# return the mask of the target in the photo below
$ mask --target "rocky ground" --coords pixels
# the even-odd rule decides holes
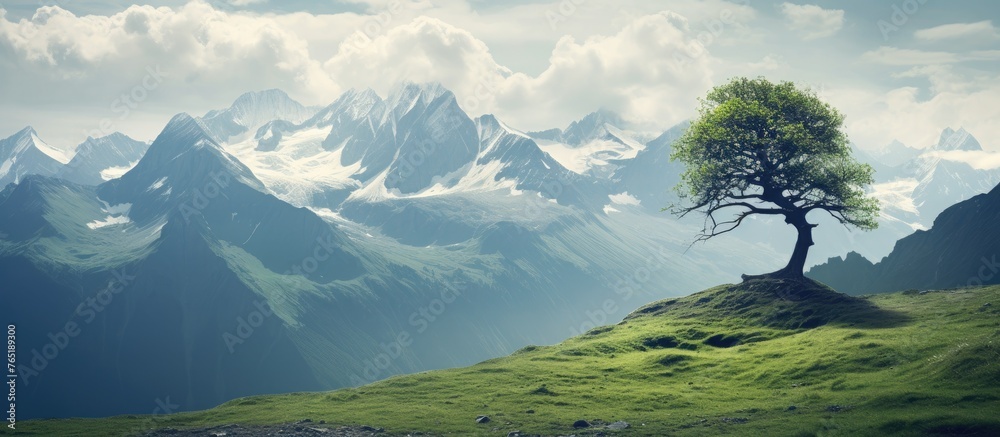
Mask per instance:
[[[163,428],[143,434],[148,437],[238,437],[292,436],[356,437],[367,437],[379,435],[384,433],[384,429],[368,426],[328,426],[325,421],[315,422],[307,419],[299,422],[287,424],[256,426],[232,424],[201,428],[185,429]]]
[[[383,428],[378,428],[370,426],[335,426],[327,425],[324,421],[314,422],[308,418],[301,421],[287,424],[254,426],[230,424],[210,427],[187,429],[164,428],[146,433],[145,437],[235,437],[298,436],[348,437],[369,437],[373,436],[390,437]],[[621,431],[630,427],[629,423],[621,421],[608,424],[598,420],[590,422],[579,420],[572,425],[581,431],[580,437],[586,436],[601,437],[606,435],[603,430]],[[508,432],[507,437],[535,437],[518,431]],[[478,416],[476,422],[482,424],[486,424],[490,422],[489,416]],[[431,437],[435,434],[417,432],[405,434],[411,436]],[[500,432],[499,429],[493,429],[494,432]],[[576,437],[575,433],[567,437]]]

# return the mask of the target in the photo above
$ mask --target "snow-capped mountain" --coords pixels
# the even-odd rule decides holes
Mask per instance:
[[[229,108],[211,111],[200,118],[207,128],[218,140],[223,142],[240,141],[255,134],[260,127],[272,121],[280,120],[292,123],[299,123],[307,119],[315,113],[315,109],[308,108],[291,98],[283,91],[276,89],[246,93],[238,97]]]
[[[305,119],[230,116],[260,112],[255,105],[276,106],[252,99],[201,119],[182,114],[171,119],[135,165],[119,177],[91,187],[49,177],[30,176],[0,191],[0,274],[19,291],[9,299],[25,315],[7,318],[23,328],[25,349],[40,348],[82,301],[126,271],[131,286],[93,320],[63,360],[54,361],[24,402],[45,398],[48,404],[27,409],[54,416],[134,413],[143,400],[180,390],[185,408],[202,408],[239,396],[279,391],[320,390],[353,385],[399,373],[470,364],[533,344],[551,343],[596,322],[590,317],[610,299],[626,308],[633,293],[645,301],[692,291],[748,273],[771,271],[783,264],[795,234],[783,224],[761,220],[703,245],[690,246],[699,225],[661,213],[683,168],[668,160],[672,146],[688,126],[681,123],[642,145],[611,112],[600,111],[563,129],[528,135],[490,114],[472,118],[459,108],[453,94],[437,84],[398,85],[385,98],[370,90],[352,90]],[[953,153],[973,153],[964,139],[958,149],[932,150],[940,162],[913,174],[931,175],[921,197],[977,187],[957,187]],[[885,238],[843,236],[840,227],[825,222],[816,230],[817,255],[874,240],[883,247]],[[912,201],[922,181],[914,176],[880,188],[901,198],[898,206],[920,218],[925,204]],[[411,333],[413,342],[382,368],[372,369],[369,363],[403,332]],[[270,314],[248,337],[232,337],[239,319],[264,309]],[[587,169],[553,151],[583,150],[594,145]],[[64,394],[62,381],[95,374],[77,395]],[[111,383],[115,397],[83,403]],[[245,126],[235,136],[218,126]],[[116,146],[111,156],[122,161],[128,154]],[[439,304],[431,319],[420,312]]]
[[[576,186],[594,186],[595,181],[572,173],[540,148],[534,140],[490,115],[473,121],[458,105],[453,94],[439,85],[407,83],[397,87],[384,99],[371,90],[351,90],[308,120],[298,125],[276,122],[265,125],[254,138],[228,146],[229,150],[252,168],[273,194],[296,205],[335,209],[345,200],[366,202],[380,199],[438,195],[465,191],[518,190],[529,189],[545,193],[541,185],[541,174],[559,175],[574,180],[588,180]],[[581,199],[573,190],[548,196]]]
[[[883,203],[883,215],[890,219],[909,223],[915,228],[927,228],[938,214],[949,206],[990,190],[1000,181],[1000,169],[974,168],[971,153],[986,153],[976,139],[962,127],[956,131],[947,127],[942,133],[938,142],[895,168],[886,176],[879,177],[879,182],[873,187],[874,193]],[[906,147],[902,155],[909,154]]]
[[[932,147],[932,150],[945,151],[953,151],[957,150],[966,151],[979,151],[983,150],[979,142],[965,129],[961,127],[956,131],[948,127],[943,131],[937,144]]]
[[[916,173],[919,177],[913,191],[912,198],[919,212],[922,219],[930,221],[946,208],[956,203],[989,191],[1000,182],[1000,169],[984,170],[977,170],[968,163],[943,159],[939,157],[923,155],[912,161],[918,169]]]
[[[879,229],[851,242],[853,250],[870,259],[877,260],[888,254],[895,241],[917,230],[928,229],[938,215],[949,206],[990,190],[1000,182],[1000,169],[984,168],[975,165],[976,161],[992,153],[984,151],[978,141],[963,128],[956,130],[947,128],[942,133],[937,143],[923,149],[911,148],[896,141],[883,148],[868,152],[855,148],[855,157],[870,164],[876,169],[876,182],[871,188],[871,194],[880,200],[881,206]],[[846,252],[830,256],[842,256]]]
[[[611,162],[618,167],[612,177],[619,191],[629,193],[641,201],[643,205],[652,211],[658,211],[676,201],[676,196],[673,192],[673,187],[680,181],[680,177],[684,170],[683,164],[676,162],[671,162],[672,144],[682,136],[691,123],[683,122],[669,129],[656,138],[647,143],[642,150],[637,153],[634,158]]]
[[[921,154],[921,150],[910,147],[897,140],[895,140],[885,146],[874,150],[869,151],[869,154],[880,163],[890,167],[897,167],[916,157]]]
[[[283,391],[322,390],[363,383],[398,373],[465,365],[511,352],[526,345],[552,343],[587,327],[596,308],[608,321],[625,314],[605,309],[610,297],[624,309],[637,302],[689,292],[751,272],[774,270],[777,255],[734,239],[687,250],[693,228],[641,210],[633,196],[615,191],[612,182],[569,171],[525,134],[489,114],[473,120],[457,106],[452,93],[435,84],[405,84],[383,98],[368,90],[350,92],[302,123],[271,120],[246,140],[226,144],[201,120],[181,113],[170,120],[139,161],[120,177],[94,187],[33,175],[0,191],[0,274],[15,292],[5,298],[19,313],[1,315],[25,332],[18,339],[24,350],[40,349],[69,318],[83,327],[83,332],[20,397],[23,410],[46,416],[91,416],[142,412],[143,401],[170,393],[188,409],[208,407],[239,396]],[[127,288],[90,319],[76,316],[77,305],[118,278],[128,281]],[[413,341],[387,364],[371,369],[371,362],[405,331]],[[264,320],[247,336],[238,323],[257,312]],[[76,395],[65,393],[63,380],[82,380]],[[768,254],[751,260],[735,256],[748,250]]]
[[[67,153],[44,142],[33,128],[27,127],[0,142],[0,188],[12,182],[17,183],[26,176],[34,174],[51,176],[59,172],[62,166],[71,161]]]
[[[604,178],[609,177],[617,168],[611,161],[632,159],[645,147],[637,138],[643,135],[625,130],[628,125],[617,113],[603,109],[587,115],[580,120],[572,122],[564,129],[553,129],[527,134],[537,141],[540,147],[568,169],[580,174],[587,174]]]
[[[133,167],[140,159],[149,147],[148,143],[135,140],[121,133],[117,132],[100,138],[89,137],[77,147],[71,160],[57,172],[56,176],[77,183],[87,185],[97,185],[105,181],[119,177]]]

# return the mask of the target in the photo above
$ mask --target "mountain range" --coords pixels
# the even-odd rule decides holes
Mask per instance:
[[[304,119],[300,107],[265,98],[239,98],[231,110],[214,111],[201,118],[179,113],[148,146],[120,135],[88,140],[76,182],[60,178],[62,167],[20,168],[0,194],[0,273],[4,278],[2,317],[18,325],[21,356],[20,417],[98,416],[148,412],[148,404],[168,396],[183,409],[199,409],[251,394],[330,389],[373,381],[393,374],[464,365],[509,353],[529,343],[548,344],[624,315],[626,304],[691,292],[748,271],[776,269],[780,256],[735,239],[688,248],[696,228],[662,214],[650,214],[639,198],[622,191],[628,183],[568,170],[531,137],[488,115],[472,118],[459,108],[452,93],[436,84],[403,84],[383,98],[369,90],[352,91]],[[3,151],[17,149],[18,166],[44,148],[33,131],[5,140]],[[734,255],[752,251],[770,254],[749,260]],[[621,172],[636,163],[612,163]]]
[[[562,129],[525,133],[490,115],[470,117],[441,85],[403,83],[383,97],[371,90],[350,90],[326,107],[308,109],[278,90],[243,94],[231,106],[199,116],[177,114],[150,144],[117,133],[83,142],[72,157],[47,144],[30,127],[0,142],[1,177],[8,185],[0,191],[0,269],[4,278],[4,317],[18,324],[23,361],[21,394],[27,417],[96,416],[144,412],[152,401],[168,395],[185,409],[203,408],[249,394],[328,389],[361,384],[399,373],[465,365],[509,353],[527,344],[548,344],[624,316],[620,309],[655,299],[686,294],[749,273],[767,272],[783,265],[794,235],[784,224],[755,219],[735,234],[691,247],[700,220],[679,220],[659,210],[675,201],[672,191],[683,168],[669,159],[672,145],[686,130],[686,122],[653,136],[638,131],[611,111],[599,110]],[[895,165],[881,155],[856,152],[885,171],[874,191],[885,200],[894,186],[900,197],[886,209],[881,233],[858,237],[826,222],[818,229],[814,260],[841,254],[857,247],[882,252],[954,196],[973,196],[989,183],[994,173],[961,166],[949,153],[975,153],[979,144],[962,130],[945,132],[939,145]],[[82,331],[61,341],[70,322]],[[67,381],[79,381],[77,394],[64,392]]]

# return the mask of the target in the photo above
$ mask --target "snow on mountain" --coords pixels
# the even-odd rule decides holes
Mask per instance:
[[[337,198],[342,201],[349,192],[359,187],[361,183],[351,177],[361,170],[360,162],[344,166],[342,162],[343,147],[332,151],[324,149],[323,141],[330,136],[332,126],[303,128],[286,134],[274,134],[273,138],[281,138],[275,141],[275,150],[259,150],[257,145],[265,139],[255,140],[253,139],[227,146],[227,150],[249,167],[272,194],[296,206],[337,203],[328,197],[336,193],[342,193]]]
[[[895,162],[885,157],[897,158],[918,153],[892,169],[892,178],[878,178],[879,182],[872,187],[872,193],[882,202],[882,217],[884,221],[904,223],[914,229],[928,229],[936,216],[949,206],[990,190],[1000,182],[1000,170],[998,165],[981,165],[993,161],[1000,163],[1000,154],[984,151],[978,141],[964,129],[954,130],[947,128],[942,132],[938,143],[922,151],[906,147],[897,142],[891,144],[882,150],[882,162]]]
[[[625,126],[625,121],[616,113],[602,109],[589,114],[580,120],[571,122],[569,126],[563,130],[560,136],[561,141],[568,144],[578,146],[597,139],[603,139],[612,141],[623,142],[623,140],[614,136],[608,129],[609,127],[617,129],[616,126]]]
[[[565,130],[553,129],[528,134],[538,142],[541,148],[548,153],[565,167],[579,174],[591,174],[595,176],[607,177],[617,168],[609,163],[614,160],[622,160],[634,158],[645,146],[635,139],[636,133],[623,130],[628,125],[618,114],[602,109],[573,122]]]
[[[509,194],[522,190],[544,191],[543,180],[549,175],[571,173],[527,135],[488,115],[472,121],[458,105],[453,94],[439,85],[407,83],[394,88],[384,100],[372,90],[351,90],[301,124],[270,123],[261,128],[254,138],[227,146],[227,150],[251,167],[271,193],[295,205],[334,209],[345,200],[370,202],[392,198],[412,198],[453,194],[462,192],[503,191]]]
[[[989,191],[1000,182],[1000,170],[977,170],[965,163],[945,160],[932,155],[923,157],[917,159],[920,169],[918,183],[913,192],[913,201],[918,207],[922,218],[927,221],[933,220],[938,214],[951,205]]]
[[[570,171],[529,136],[488,114],[474,120],[459,109],[452,94],[438,85],[405,84],[383,99],[369,90],[349,92],[305,121],[270,120],[245,139],[223,144],[204,122],[183,113],[172,118],[136,165],[119,177],[94,187],[34,176],[1,192],[0,231],[17,243],[5,255],[24,268],[8,269],[11,283],[34,284],[26,293],[11,293],[12,305],[26,309],[24,348],[41,348],[79,302],[80,287],[105,286],[112,272],[126,272],[135,282],[94,321],[107,335],[82,336],[66,360],[77,365],[52,367],[24,402],[41,417],[140,413],[141,402],[182,386],[196,401],[183,408],[204,408],[237,397],[273,392],[328,390],[354,384],[388,339],[413,326],[413,311],[437,300],[447,288],[461,293],[427,333],[371,379],[402,373],[465,365],[511,352],[526,345],[558,342],[568,326],[580,326],[589,311],[606,303],[608,294],[642,267],[649,274],[631,287],[645,301],[691,292],[719,282],[737,280],[739,273],[773,271],[784,258],[770,249],[731,238],[688,248],[696,229],[669,216],[646,211],[663,205],[621,183]],[[610,163],[635,174],[632,182],[655,181],[649,192],[660,192],[668,148],[679,130],[671,130],[634,157]],[[274,315],[235,348],[225,341],[235,322],[265,304]],[[606,141],[628,146],[617,126],[603,126]],[[65,380],[84,381],[78,395],[65,398]],[[66,399],[65,406],[39,409],[37,399]],[[120,391],[101,396],[106,381],[120,381]]]
[[[109,226],[119,225],[131,223],[128,213],[132,205],[127,203],[124,204],[110,205],[106,202],[102,202],[103,206],[102,211],[108,215],[103,219],[95,220],[86,224],[89,229],[97,229]]]
[[[897,140],[895,140],[885,146],[868,152],[874,159],[887,166],[894,167],[899,166],[920,155],[922,151],[905,145]]]
[[[186,204],[188,208],[183,211],[187,217],[199,211],[198,205],[204,205],[219,194],[222,188],[237,182],[251,189],[264,192],[264,186],[249,168],[223,149],[201,121],[182,112],[173,117],[153,142],[138,163],[119,178],[103,183],[99,187],[103,199],[109,202],[126,203],[136,203],[136,199],[145,199],[152,190],[159,201],[136,204],[131,215],[140,219],[163,215],[164,211],[176,209],[179,204]]]
[[[211,111],[200,118],[210,132],[221,142],[237,142],[254,135],[259,128],[270,122],[277,120],[282,120],[294,123],[299,123],[306,120],[314,114],[315,110],[306,107],[291,98],[283,91],[276,89],[246,93],[238,97],[229,108]]]
[[[105,181],[119,177],[133,167],[141,158],[149,147],[148,143],[135,140],[121,133],[117,132],[100,138],[89,137],[77,147],[72,159],[58,172],[56,176],[74,182],[86,185],[97,185]]]
[[[879,200],[881,208],[880,220],[904,223],[913,230],[926,229],[921,222],[918,208],[913,199],[913,192],[920,182],[913,178],[904,178],[887,182],[875,184],[870,188],[870,195]]]
[[[680,138],[689,126],[690,122],[682,122],[664,132],[660,135],[647,143],[641,151],[637,153],[634,159],[624,160],[613,162],[618,167],[612,177],[617,188],[621,191],[625,191],[643,202],[644,206],[656,212],[676,200],[672,190],[675,185],[680,181],[680,176],[684,170],[683,164],[670,161],[673,143]]]
[[[0,142],[0,187],[12,182],[17,183],[25,176],[34,174],[46,176],[55,175],[70,160],[66,153],[49,145],[40,139],[35,130],[31,127],[27,127]]]
[[[963,127],[956,131],[950,128],[946,128],[941,135],[938,143],[932,147],[933,150],[944,151],[960,150],[969,151],[979,151],[983,150],[979,142],[968,132]]]

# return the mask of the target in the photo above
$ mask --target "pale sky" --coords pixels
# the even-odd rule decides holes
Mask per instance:
[[[329,104],[346,89],[371,87],[383,96],[397,81],[437,81],[455,92],[462,107],[474,117],[489,112],[522,131],[561,127],[601,107],[614,110],[650,131],[661,130],[695,115],[698,97],[734,76],[759,76],[811,86],[846,115],[848,135],[863,148],[878,148],[896,139],[919,149],[933,144],[944,127],[965,127],[989,150],[1000,151],[1000,2],[988,0],[949,2],[937,0],[856,1],[586,0],[488,2],[484,0],[198,1],[171,0],[139,5],[114,1],[0,1],[0,139],[30,124],[52,145],[70,150],[88,136],[120,131],[140,140],[152,140],[171,116],[181,111],[200,116],[211,109],[225,108],[241,93],[278,87],[308,106]]]

